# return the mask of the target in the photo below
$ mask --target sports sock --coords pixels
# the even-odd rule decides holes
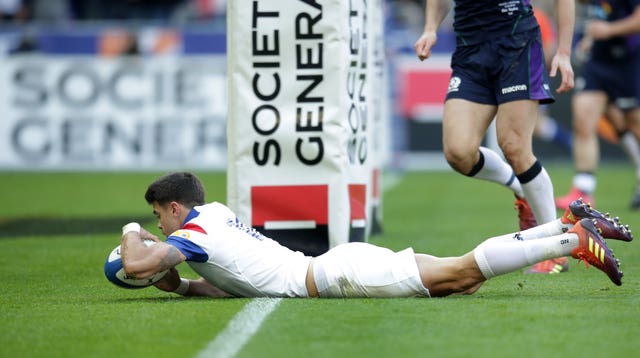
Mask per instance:
[[[497,236],[488,239],[485,241],[522,241],[535,240],[557,235],[564,233],[573,227],[573,224],[565,224],[561,222],[561,219],[556,219],[554,220],[523,231]]]
[[[589,172],[580,172],[574,175],[573,182],[573,186],[577,189],[584,193],[591,195],[594,193],[596,186],[596,179],[594,174]]]
[[[489,279],[495,276],[505,274],[551,258],[567,256],[571,254],[572,249],[579,245],[579,238],[577,234],[573,233],[566,233],[559,235],[543,238],[537,240],[519,241],[515,240],[507,241],[487,240],[479,245],[474,250],[474,256],[479,267],[485,278]]]
[[[524,196],[520,183],[515,176],[513,170],[497,153],[490,149],[485,147],[480,147],[480,160],[476,164],[468,176],[472,177],[497,183],[506,187],[513,191],[517,196],[522,197]]]
[[[553,186],[550,178],[547,172],[537,160],[528,170],[521,174],[517,175],[517,179],[521,184],[524,195],[528,202],[536,219],[537,223],[547,223],[553,221],[556,217],[556,210],[554,201]]]

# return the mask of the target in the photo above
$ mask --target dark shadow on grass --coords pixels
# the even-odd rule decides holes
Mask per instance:
[[[128,303],[151,302],[162,302],[185,301],[210,301],[233,300],[241,300],[243,299],[248,301],[252,299],[248,298],[224,297],[213,298],[215,297],[188,297],[170,296],[165,297],[146,297],[120,298],[116,298],[108,300],[108,302],[119,303]]]
[[[27,217],[7,219],[0,218],[0,239],[33,236],[79,235],[118,233],[123,225],[133,221],[138,222],[144,226],[152,223],[155,219],[149,216],[142,217],[130,216],[123,216],[121,217],[95,218],[63,218],[41,217]]]

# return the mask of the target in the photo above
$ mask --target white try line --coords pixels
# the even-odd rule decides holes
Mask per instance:
[[[198,353],[197,358],[207,358],[212,357],[227,358],[234,357],[252,337],[258,330],[263,322],[277,307],[282,299],[280,298],[256,298],[250,302],[238,313],[234,317],[223,331],[204,349]]]

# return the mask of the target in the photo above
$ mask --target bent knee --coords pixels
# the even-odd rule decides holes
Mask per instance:
[[[479,159],[479,153],[478,148],[452,147],[444,147],[444,155],[446,160],[451,167],[453,169],[460,173],[467,175],[472,169],[475,165]]]

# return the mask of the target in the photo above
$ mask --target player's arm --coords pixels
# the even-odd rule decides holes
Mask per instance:
[[[143,242],[145,231],[136,223],[129,223],[123,229],[123,234],[121,244],[121,254],[123,267],[127,276],[139,279],[149,277],[155,273],[167,270],[176,266],[187,259],[176,247],[157,240],[156,245],[146,246]]]
[[[167,292],[171,292],[179,294],[183,296],[194,296],[217,297],[233,297],[233,296],[211,284],[202,278],[195,280],[180,278],[177,269],[173,268],[160,280],[153,284],[159,289]]]
[[[440,25],[450,10],[451,6],[451,0],[425,0],[425,24],[423,33],[415,43],[414,48],[416,54],[421,61],[430,57],[432,47],[437,43],[437,31]]]
[[[558,35],[557,50],[552,60],[550,76],[555,77],[559,69],[562,81],[560,85],[557,89],[558,93],[566,92],[570,90],[574,87],[574,74],[571,63],[571,53],[575,22],[575,0],[556,0],[556,10],[558,26]]]
[[[637,6],[632,14],[625,18],[613,22],[599,21],[592,21],[587,27],[586,31],[593,39],[600,40],[611,38],[611,37],[624,36],[636,33],[640,33],[640,6]]]

